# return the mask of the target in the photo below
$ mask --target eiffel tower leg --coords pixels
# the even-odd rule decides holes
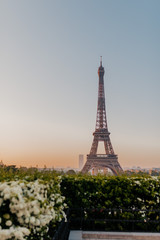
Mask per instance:
[[[94,137],[92,145],[90,152],[91,155],[95,155],[97,153],[98,143],[98,139],[97,139]]]
[[[104,141],[104,145],[106,154],[114,154],[114,152],[109,136],[108,139]]]
[[[120,165],[119,162],[117,167],[116,165],[116,169],[118,173],[123,172],[123,170]]]
[[[117,175],[122,172],[123,172],[123,170],[120,165],[118,161],[118,160],[117,156],[114,161],[111,162],[110,166],[112,167],[112,171],[116,173],[115,175]]]
[[[81,171],[82,173],[86,173],[92,168],[92,164],[93,162],[90,158],[89,160],[87,155],[87,160],[84,166]]]

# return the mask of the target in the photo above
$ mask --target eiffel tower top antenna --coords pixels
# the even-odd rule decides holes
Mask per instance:
[[[102,66],[102,56],[100,56],[100,66]]]

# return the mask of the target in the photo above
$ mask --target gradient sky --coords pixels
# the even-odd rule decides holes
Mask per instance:
[[[119,161],[122,167],[130,166],[153,167],[160,167],[160,38],[160,0],[154,0],[59,0],[29,0],[25,1],[19,0],[0,0],[0,159],[6,164],[15,164],[19,166],[44,166],[51,167],[66,166],[78,167],[78,154],[89,154],[93,138],[92,134],[95,128],[98,91],[98,77],[97,72],[101,54],[103,58],[103,65],[105,69],[105,91],[108,126],[113,147],[115,152],[119,157]]]

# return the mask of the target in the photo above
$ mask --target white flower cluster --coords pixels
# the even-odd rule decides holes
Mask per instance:
[[[65,215],[63,211],[65,206],[64,202],[64,198],[59,194],[57,188],[59,189],[59,184],[57,184],[54,191],[54,181],[46,182],[48,181],[38,180],[31,182],[24,181],[18,180],[20,181],[15,181],[0,183],[0,239],[3,240],[13,238],[21,240],[26,239],[24,236],[29,235],[30,231],[40,237],[43,237],[43,234],[46,234],[48,230],[48,224],[52,221],[56,222],[61,220]]]
[[[21,227],[15,227],[17,228],[12,227],[9,229],[4,229],[2,230],[1,228],[0,233],[0,239],[2,240],[6,240],[10,238],[13,238],[18,240],[19,239],[25,239],[24,237],[29,235],[30,233],[30,232],[27,228]]]

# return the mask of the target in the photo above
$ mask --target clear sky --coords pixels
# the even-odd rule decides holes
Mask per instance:
[[[17,0],[0,0],[0,159],[6,164],[13,164],[25,166],[46,166],[50,167],[67,166],[78,167],[78,154],[89,154],[93,138],[92,134],[95,128],[98,91],[98,77],[97,72],[101,54],[103,57],[103,65],[105,69],[105,91],[108,126],[113,147],[116,154],[118,154],[121,166],[160,167],[160,25],[160,0],[154,0],[46,0],[29,0],[25,1]]]

